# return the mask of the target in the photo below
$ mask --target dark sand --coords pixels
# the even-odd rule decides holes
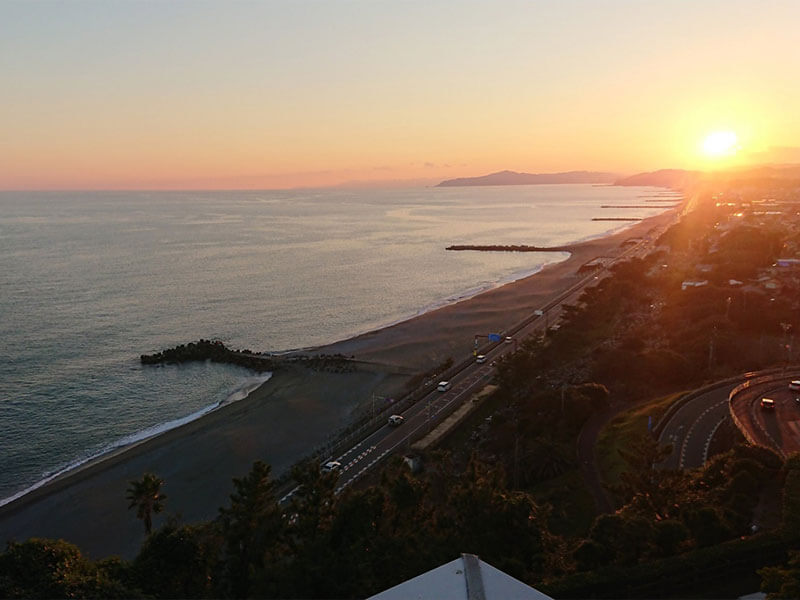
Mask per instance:
[[[265,460],[278,475],[323,443],[369,403],[372,394],[397,396],[411,373],[428,370],[451,356],[457,361],[470,355],[475,335],[507,330],[574,283],[580,266],[596,257],[617,255],[626,239],[643,235],[675,219],[674,210],[638,223],[621,233],[572,246],[570,259],[545,267],[540,273],[398,324],[320,348],[319,352],[352,355],[365,362],[357,372],[344,374],[320,373],[298,368],[279,373],[245,399],[222,408],[198,420],[90,464],[0,508],[0,542],[38,537],[63,538],[77,545],[93,559],[115,554],[128,558],[134,557],[144,538],[142,524],[128,508],[125,496],[129,481],[150,470],[165,480],[167,514],[180,515],[185,522],[213,518],[232,492],[231,478],[247,474],[254,460]],[[154,527],[163,522],[164,514],[155,517]]]

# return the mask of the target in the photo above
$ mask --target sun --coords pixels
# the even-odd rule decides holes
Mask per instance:
[[[717,158],[728,157],[736,154],[738,147],[738,138],[735,132],[727,130],[715,131],[707,135],[702,144],[703,152],[708,158]]]

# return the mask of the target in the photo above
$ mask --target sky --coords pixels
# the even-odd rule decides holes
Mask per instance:
[[[540,173],[587,169],[627,174],[662,168],[710,169],[752,162],[800,162],[800,1],[734,0],[385,1],[381,0],[257,1],[0,0],[0,189],[253,189],[431,182],[452,177],[480,175],[504,169]],[[736,154],[713,158],[703,153],[703,140],[714,131],[736,132]]]

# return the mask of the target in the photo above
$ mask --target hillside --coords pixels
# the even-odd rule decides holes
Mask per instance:
[[[662,169],[657,171],[641,173],[616,180],[613,185],[622,186],[646,186],[665,187],[675,189],[682,189],[695,182],[699,179],[702,174],[697,171],[689,171],[681,169]]]
[[[505,170],[483,176],[459,178],[442,181],[436,187],[479,186],[510,185],[553,184],[596,183],[612,183],[618,176],[614,174],[605,172],[575,171],[558,173],[542,174],[521,173],[509,170]]]

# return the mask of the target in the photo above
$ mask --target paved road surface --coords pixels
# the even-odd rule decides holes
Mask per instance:
[[[673,452],[662,465],[666,468],[675,469],[689,469],[701,466],[705,463],[710,442],[719,427],[731,417],[728,408],[728,396],[731,390],[737,386],[738,382],[718,387],[696,397],[682,406],[664,427],[659,438],[659,443],[672,445]]]

